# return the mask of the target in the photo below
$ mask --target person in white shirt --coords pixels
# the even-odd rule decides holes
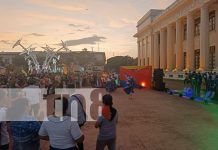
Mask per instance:
[[[75,118],[80,128],[85,125],[86,119],[86,114],[84,106],[85,102],[85,97],[80,94],[75,94],[71,96],[68,100],[69,103],[68,108],[66,112],[67,115],[72,117]],[[84,148],[83,143],[78,143],[78,146],[79,150],[84,150]]]
[[[54,114],[54,115],[48,117],[47,119],[48,120],[43,122],[39,131],[39,133],[40,139],[45,140],[49,140],[50,144],[50,150],[78,150],[77,143],[82,143],[84,140],[84,136],[81,131],[77,122],[72,120],[72,118],[71,117],[66,115],[66,111],[68,107],[68,100],[67,98],[63,98],[62,100],[63,104],[63,112],[60,112],[58,113],[63,114],[63,116]],[[59,97],[57,100],[60,99]]]
[[[2,121],[0,121],[0,150],[8,150],[9,148],[9,134],[7,128],[8,130],[7,126],[7,123]]]
[[[7,108],[5,107],[6,105],[5,106],[6,101],[5,103],[6,99],[6,94],[4,90],[2,89],[0,89],[0,93],[1,97],[0,102],[0,150],[8,150],[9,148],[9,134],[7,128],[6,118],[6,114]]]
[[[30,80],[29,78],[28,85],[28,86],[23,89],[25,97],[28,99],[28,103],[31,107],[31,111],[33,111],[35,117],[37,117],[39,112],[40,104],[40,100],[42,96],[41,90],[40,90],[39,86],[37,86],[35,81],[32,77]]]

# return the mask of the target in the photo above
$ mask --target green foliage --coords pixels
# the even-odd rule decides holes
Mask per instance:
[[[107,61],[106,67],[107,71],[112,71],[119,72],[120,66],[133,66],[137,65],[137,59],[131,58],[133,57],[125,56],[114,56],[116,57],[109,58]]]

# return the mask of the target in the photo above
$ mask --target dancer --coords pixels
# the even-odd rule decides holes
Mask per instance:
[[[124,87],[124,90],[127,95],[129,95],[129,99],[133,99],[134,88],[135,82],[133,77],[127,74],[126,75],[126,83]]]

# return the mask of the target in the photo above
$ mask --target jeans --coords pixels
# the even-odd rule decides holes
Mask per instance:
[[[109,150],[116,150],[116,139],[114,138],[115,139],[105,140],[97,140],[96,149],[97,150],[104,150],[104,149],[107,145],[108,149]]]
[[[61,149],[55,148],[50,146],[50,150],[78,150],[78,148],[76,147],[69,148],[65,149]]]
[[[0,147],[0,150],[9,150],[9,144],[5,145],[1,145]]]
[[[13,145],[13,150],[39,150],[40,146],[40,145],[39,141],[33,141],[29,142],[14,142]]]

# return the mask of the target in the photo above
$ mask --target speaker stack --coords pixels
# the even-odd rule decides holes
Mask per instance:
[[[154,82],[153,87],[154,89],[160,91],[164,91],[165,89],[165,83],[163,81],[164,74],[163,69],[154,69],[153,76],[153,84]]]

